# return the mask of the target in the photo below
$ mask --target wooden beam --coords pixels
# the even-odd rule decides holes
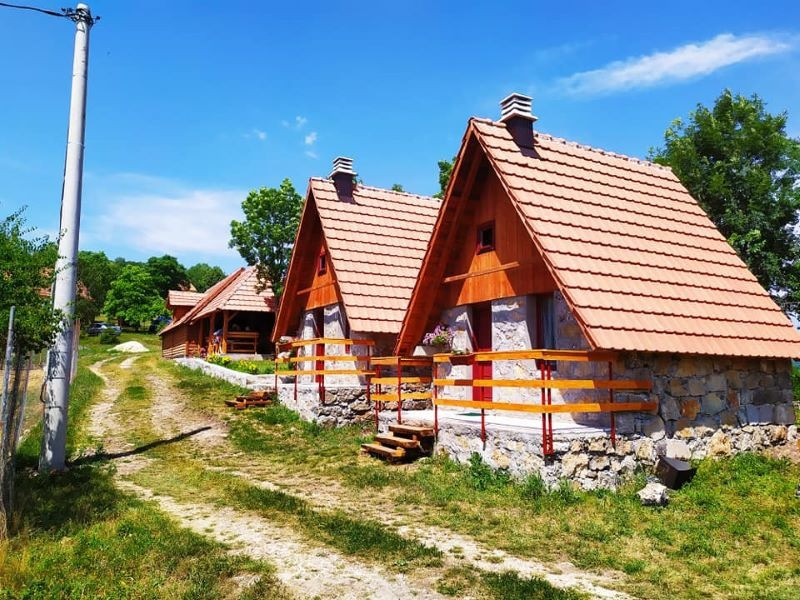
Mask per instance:
[[[615,412],[649,412],[657,409],[658,402],[581,403],[569,404],[552,404],[548,405],[501,402],[474,401],[442,398],[436,398],[435,405],[467,408],[532,413],[560,413]]]
[[[319,370],[279,370],[277,373],[279,377],[303,375],[355,375],[366,376],[373,375],[375,372],[354,369],[352,370],[330,370],[323,369]]]
[[[393,393],[371,394],[371,400],[373,401],[390,402],[397,401],[398,397],[396,392]],[[403,400],[410,399],[430,399],[432,396],[431,392],[403,392],[401,396]]]
[[[477,379],[434,379],[432,384],[440,386],[502,387],[506,387],[558,389],[596,389],[619,390],[651,390],[652,382],[648,381],[626,380],[594,380],[590,379],[558,380],[525,379],[511,380]]]
[[[584,350],[559,350],[537,349],[535,350],[523,350],[480,352],[474,353],[474,362],[483,362],[503,360],[527,360],[531,359],[552,360],[575,362],[607,362],[617,359],[617,354],[613,352]],[[450,362],[451,353],[433,355],[434,363],[445,363]]]
[[[392,385],[396,385],[398,380],[397,376],[392,376],[390,377],[377,377],[371,379],[371,383],[375,384]],[[402,376],[402,383],[431,383],[432,379],[431,377],[408,377]]]
[[[496,266],[472,272],[465,273],[444,277],[442,281],[446,284],[467,279],[470,278],[518,268],[533,263],[524,263],[524,265],[518,261],[514,261],[512,262],[503,264]]]
[[[296,293],[297,296],[308,294],[314,291],[326,288],[335,284],[336,282],[333,280],[320,285],[305,288],[298,291]]]
[[[375,344],[375,340],[363,339],[351,339],[329,338],[314,338],[312,339],[295,340],[284,344],[278,344],[282,348],[292,348],[311,345],[322,344],[357,345],[370,346]]]
[[[303,362],[326,361],[353,362],[370,362],[370,357],[365,355],[363,356],[343,355],[339,356],[335,355],[331,356],[326,355],[322,356],[318,356],[312,355],[313,356],[290,357],[287,361],[292,363]]]

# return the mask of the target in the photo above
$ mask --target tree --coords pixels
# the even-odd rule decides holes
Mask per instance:
[[[146,267],[152,279],[153,283],[161,298],[166,298],[167,294],[170,289],[177,289],[187,284],[188,278],[185,267],[174,257],[169,255],[164,255],[160,257],[152,257],[147,260]]]
[[[271,285],[277,301],[281,295],[302,207],[303,199],[296,191],[289,179],[284,179],[278,188],[263,188],[250,192],[241,205],[246,219],[241,222],[235,220],[231,222],[231,239],[228,246],[236,249],[249,266],[255,264],[260,291]]]
[[[709,216],[761,283],[785,309],[796,313],[800,294],[800,240],[795,230],[800,206],[800,142],[786,135],[787,113],[772,115],[766,111],[764,103],[756,94],[749,98],[724,90],[711,109],[699,104],[686,122],[678,118],[665,132],[665,146],[651,151],[650,155],[656,162],[669,166]]]
[[[15,447],[22,421],[22,399],[25,389],[23,367],[31,353],[37,352],[51,345],[61,325],[62,314],[52,309],[52,301],[46,292],[50,290],[54,279],[54,266],[57,256],[57,248],[45,237],[29,237],[33,230],[26,228],[22,211],[18,211],[0,221],[0,347],[5,349],[7,341],[7,327],[11,307],[15,306],[14,334],[12,340],[12,361],[8,375],[13,374],[9,391],[4,400],[0,437],[0,539],[7,537],[7,516],[12,510]]]
[[[452,171],[456,158],[454,157],[452,161],[442,160],[438,161],[440,191],[433,196],[436,198],[443,199],[452,173]]]
[[[395,183],[391,185],[391,190],[397,192],[405,192],[404,187],[401,185],[403,184]]]
[[[121,319],[126,323],[133,326],[138,330],[141,323],[150,321],[155,318],[166,313],[164,301],[160,295],[147,268],[136,265],[126,265],[116,280],[112,283],[107,295],[103,310],[108,319]]]
[[[186,270],[188,280],[195,288],[199,292],[204,292],[225,277],[225,273],[219,266],[212,266],[206,263],[198,263]]]
[[[104,252],[80,251],[78,258],[78,279],[88,298],[79,289],[76,311],[83,324],[90,324],[102,310],[108,290],[119,271],[116,264],[109,259]]]

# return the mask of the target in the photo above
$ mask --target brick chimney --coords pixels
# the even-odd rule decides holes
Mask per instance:
[[[343,199],[353,199],[354,181],[357,174],[353,169],[353,159],[339,156],[333,160],[333,169],[329,177],[333,182],[339,197]]]
[[[521,149],[533,149],[534,145],[533,128],[533,123],[538,119],[532,113],[532,98],[519,93],[513,93],[500,101],[501,113],[500,121],[505,124],[509,132],[516,143]]]

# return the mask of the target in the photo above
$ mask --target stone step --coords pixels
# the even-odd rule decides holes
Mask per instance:
[[[399,459],[406,455],[406,451],[402,448],[396,448],[384,446],[379,443],[366,443],[361,446],[363,451],[373,455],[389,459]]]
[[[420,444],[419,440],[411,439],[394,435],[395,434],[380,434],[375,436],[375,441],[387,446],[396,447],[407,449],[420,449]]]
[[[435,433],[433,427],[408,425],[395,423],[391,423],[388,427],[390,431],[396,434],[400,434],[402,436],[410,436],[418,438],[434,437]]]

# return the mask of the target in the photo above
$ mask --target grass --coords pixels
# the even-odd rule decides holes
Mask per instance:
[[[21,445],[16,490],[16,511],[11,518],[12,538],[0,544],[0,599],[101,598],[183,598],[200,599],[236,596],[242,598],[289,598],[290,594],[275,578],[273,569],[265,563],[229,555],[223,546],[179,527],[151,504],[137,500],[113,487],[112,466],[100,462],[75,465],[65,473],[51,476],[39,475],[31,469],[36,465],[42,425],[33,428]],[[95,339],[89,339],[82,351],[78,374],[72,385],[69,413],[68,450],[73,458],[91,443],[85,427],[89,410],[102,388],[102,381],[85,366],[108,355]],[[239,577],[253,578],[256,582],[243,589]],[[134,386],[125,391],[133,397],[145,395]],[[141,340],[144,336],[123,336]]]
[[[800,504],[793,495],[800,478],[799,465],[754,454],[743,454],[729,459],[701,461],[695,481],[671,495],[670,505],[662,509],[642,507],[634,493],[644,484],[643,474],[616,492],[578,492],[564,482],[553,491],[546,491],[538,477],[517,483],[477,462],[460,466],[440,456],[400,468],[358,457],[358,446],[370,433],[368,428],[352,427],[331,430],[304,423],[282,405],[242,413],[230,413],[231,439],[240,450],[273,466],[275,472],[334,479],[351,490],[352,498],[367,498],[374,503],[385,503],[388,510],[407,511],[415,519],[476,537],[487,546],[547,561],[569,560],[582,568],[625,573],[624,586],[629,593],[655,599],[688,596],[794,598],[800,586]],[[209,391],[221,385],[211,378],[171,367],[181,386],[189,378],[195,387],[202,378]]]

